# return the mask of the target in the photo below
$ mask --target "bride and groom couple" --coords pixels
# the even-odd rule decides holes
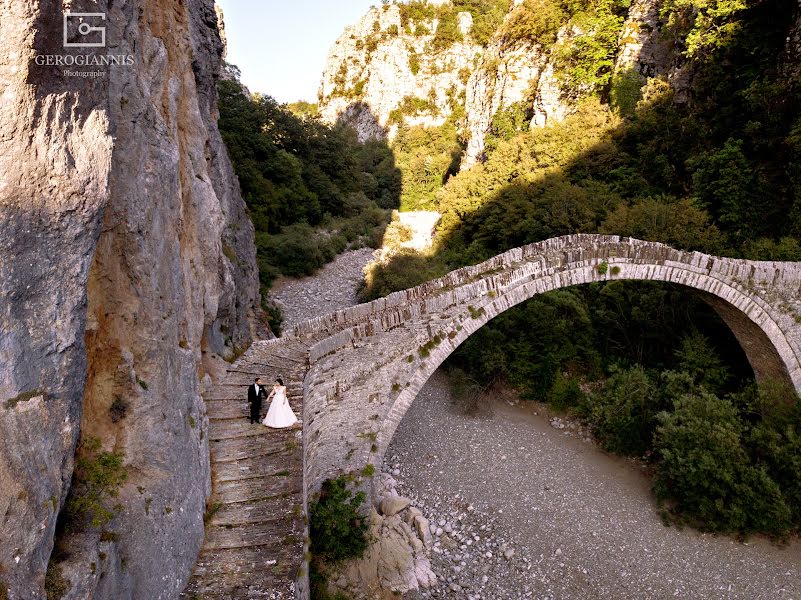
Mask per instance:
[[[263,401],[272,401],[266,416],[260,423],[271,428],[286,428],[296,426],[299,422],[289,404],[286,393],[286,389],[281,378],[277,378],[273,387],[269,394],[261,379],[257,377],[254,383],[248,387],[248,399],[250,406],[250,424],[259,423]]]

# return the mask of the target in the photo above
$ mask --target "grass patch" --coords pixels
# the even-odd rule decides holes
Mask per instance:
[[[208,504],[204,513],[204,523],[206,524],[210,522],[213,518],[223,507],[223,503],[219,502],[214,502]]]
[[[147,382],[138,377],[137,376],[136,380],[138,384],[142,389],[146,391],[148,390],[148,386]]]
[[[127,478],[127,471],[123,464],[124,456],[120,453],[102,451],[100,439],[90,437],[82,441],[78,448],[71,490],[66,502],[66,512],[67,522],[73,527],[80,529],[89,523],[94,527],[102,527],[114,517],[115,513],[107,507],[109,499],[117,496],[120,487]]]
[[[471,305],[472,306],[468,306],[468,311],[472,319],[478,319],[485,314],[485,312],[484,308],[481,308],[477,309]]]
[[[39,390],[31,390],[33,391],[24,392],[6,401],[6,406],[8,409],[12,409],[16,407],[19,403],[28,401],[38,396],[42,396],[45,394]]]
[[[117,533],[105,530],[100,533],[100,542],[114,542],[118,541],[119,537]]]
[[[361,472],[362,476],[367,477],[372,477],[375,475],[376,471],[375,466],[372,464],[367,464],[362,470]]]
[[[47,600],[59,600],[65,596],[70,589],[70,584],[64,577],[59,565],[51,561],[48,566],[45,576],[45,591]]]

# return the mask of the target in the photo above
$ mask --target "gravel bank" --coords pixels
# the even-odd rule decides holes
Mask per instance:
[[[275,282],[269,296],[281,309],[284,320],[282,329],[286,330],[300,322],[357,304],[356,294],[363,277],[363,269],[373,258],[374,251],[371,247],[342,253],[333,261],[311,276],[296,279],[290,278],[281,278]]]
[[[758,537],[741,544],[729,538],[662,526],[646,479],[635,462],[607,455],[564,423],[536,414],[532,407],[513,407],[502,401],[493,402],[491,414],[480,417],[466,417],[452,409],[446,376],[436,373],[405,416],[387,453],[384,468],[398,480],[398,492],[411,498],[432,524],[437,542],[431,563],[441,583],[432,590],[407,594],[410,600],[428,598],[580,600],[593,599],[801,599],[801,542],[795,540],[784,548]]]

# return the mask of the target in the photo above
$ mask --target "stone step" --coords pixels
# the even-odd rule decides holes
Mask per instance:
[[[266,475],[279,476],[275,474],[293,470],[287,466],[294,460],[293,453],[298,452],[298,449],[290,450],[283,447],[274,452],[269,452],[258,456],[254,456],[241,459],[221,462],[217,461],[213,463],[215,481],[222,482],[244,479],[251,477],[261,477]]]
[[[270,522],[254,523],[238,526],[234,525],[224,526],[218,526],[212,525],[207,527],[204,547],[210,550],[248,548],[255,546],[270,545],[274,546],[283,542],[295,529],[290,521],[285,518]]]
[[[243,386],[233,386],[229,387],[215,387],[204,394],[204,399],[207,404],[218,401],[239,401],[247,405],[247,387]],[[302,387],[295,389],[288,389],[287,394],[290,399],[294,398],[298,398],[302,399],[303,393]]]
[[[303,378],[294,370],[279,371],[269,374],[264,374],[236,371],[229,371],[226,376],[225,380],[219,384],[225,387],[234,386],[241,386],[246,387],[254,383],[254,377],[257,375],[261,376],[265,384],[268,388],[268,394],[271,389],[274,382],[274,378],[281,377],[288,391],[295,389],[302,389],[303,383]]]
[[[292,495],[300,492],[300,487],[297,482],[297,478],[289,477],[276,477],[272,475],[235,481],[215,482],[214,488],[215,496],[215,501],[224,504],[270,499],[282,497],[290,504],[294,502]]]
[[[210,441],[220,441],[232,439],[263,436],[272,432],[261,424],[251,424],[249,420],[241,419],[210,419],[210,425],[208,435]]]
[[[298,516],[298,511],[295,504],[285,502],[283,498],[268,498],[249,503],[239,503],[219,506],[217,510],[208,522],[208,525],[224,526],[229,525],[243,525],[249,523],[258,523],[282,520],[290,520]]]
[[[296,551],[293,545],[285,546],[280,542],[249,548],[204,550],[199,557],[195,572],[196,579],[202,579],[202,584],[195,590],[199,592],[206,591],[201,598],[233,598],[238,596],[214,596],[208,594],[220,593],[220,589],[229,588],[232,594],[238,585],[260,586],[255,588],[264,590],[265,585],[292,590],[292,582],[299,566],[294,564],[287,551]],[[270,598],[278,598],[284,596],[270,596]]]
[[[292,474],[293,462],[295,458],[293,451],[284,450],[262,456],[227,462],[218,462],[214,463],[215,481],[220,482],[234,481],[257,477],[280,477]]]
[[[247,402],[241,399],[237,398],[238,399],[206,401],[207,414],[210,420],[239,418],[246,419],[249,417],[249,407]]]
[[[217,463],[258,457],[285,451],[290,451],[297,447],[301,444],[294,434],[296,430],[291,432],[281,431],[273,431],[270,435],[258,436],[246,438],[236,438],[214,441],[210,441],[211,454],[213,463]]]

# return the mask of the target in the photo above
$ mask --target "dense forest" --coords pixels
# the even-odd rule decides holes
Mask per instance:
[[[342,251],[362,246],[380,246],[390,210],[398,207],[402,173],[396,168],[393,153],[384,142],[359,143],[353,130],[344,126],[327,126],[318,120],[313,106],[303,103],[284,107],[268,96],[246,94],[237,79],[219,81],[220,130],[229,152],[256,234],[257,251],[263,299],[267,298],[267,290],[277,275],[300,276],[312,273]],[[280,328],[280,315],[266,303],[274,330]]]
[[[276,270],[292,275],[306,270],[287,255],[313,268],[325,258],[309,261],[293,250],[314,226],[345,231],[349,222],[380,226],[382,208],[432,208],[443,214],[432,254],[401,253],[373,268],[362,291],[362,300],[380,297],[518,246],[574,232],[604,232],[669,243],[674,247],[754,259],[801,260],[801,87],[798,58],[785,54],[787,37],[798,7],[794,1],[669,0],[661,7],[667,34],[692,73],[692,87],[680,94],[664,79],[612,69],[628,1],[525,0],[504,20],[510,1],[465,0],[438,8],[419,1],[400,4],[407,34],[422,35],[414,24],[436,13],[440,20],[431,51],[460,40],[453,18],[460,9],[473,13],[475,39],[552,44],[565,23],[579,24],[582,34],[558,51],[561,91],[575,109],[563,122],[533,129],[529,105],[523,102],[497,112],[491,124],[484,162],[460,173],[458,160],[466,142],[458,98],[445,125],[427,129],[402,125],[402,115],[417,110],[412,104],[399,108],[399,131],[391,147],[377,143],[359,144],[344,127],[329,128],[310,118],[300,119],[267,98],[245,99],[232,82],[223,82],[220,122],[257,228],[265,284]],[[781,535],[801,529],[801,406],[793,392],[769,381],[757,386],[746,358],[726,325],[700,298],[677,286],[622,282],[586,286],[544,294],[496,318],[464,343],[448,363],[480,390],[504,380],[527,397],[586,418],[607,450],[649,459],[654,471],[654,486],[666,519],[724,532],[764,532]],[[328,254],[346,247],[347,235],[339,232],[334,237]]]

